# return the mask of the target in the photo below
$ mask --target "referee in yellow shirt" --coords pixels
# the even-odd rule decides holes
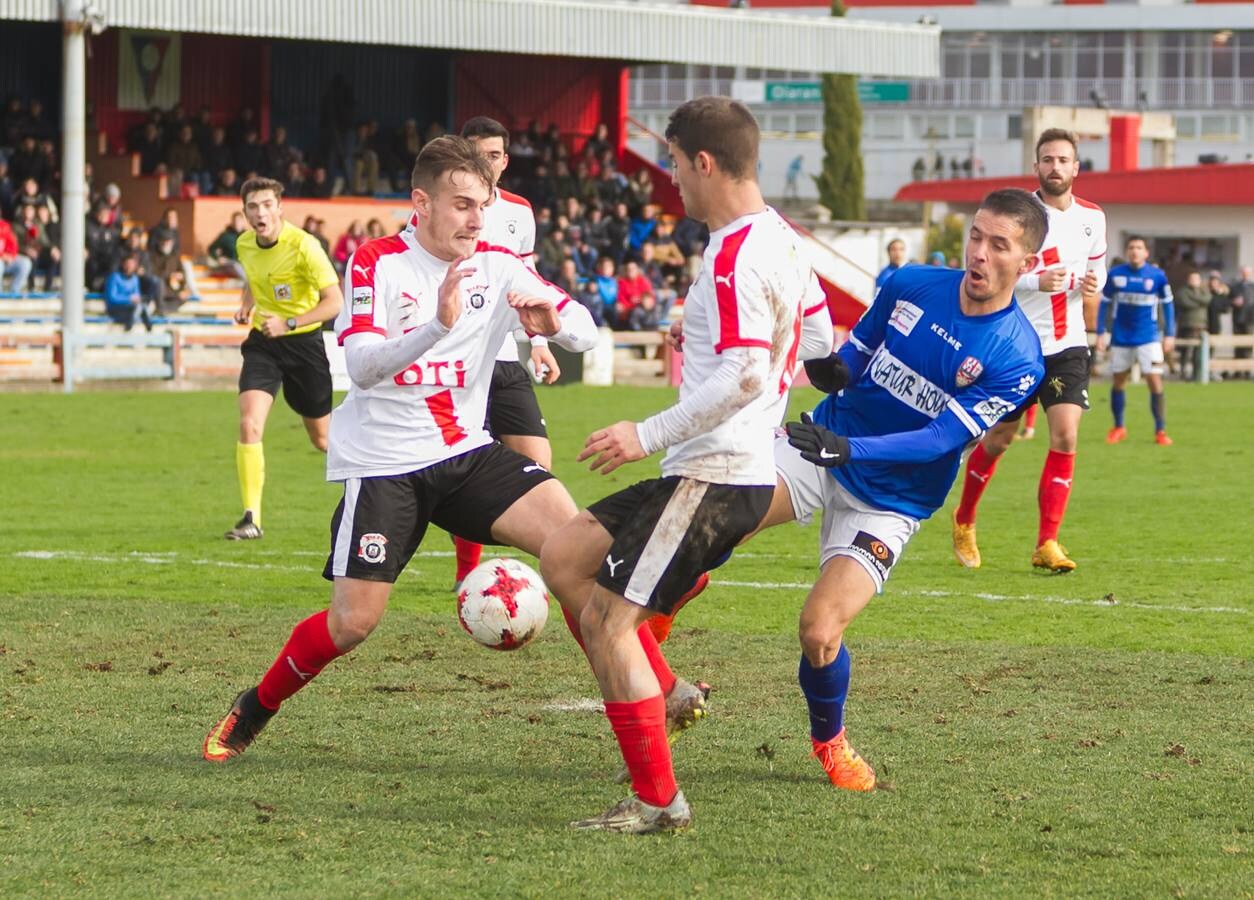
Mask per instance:
[[[326,452],[332,399],[332,380],[321,334],[321,324],[338,316],[343,298],[337,275],[316,238],[282,219],[282,184],[269,178],[250,178],[240,189],[246,218],[253,230],[238,237],[237,256],[245,271],[246,281],[235,321],[253,326],[241,349],[243,361],[239,382],[240,425],[236,461],[244,512],[240,520],[224,536],[231,540],[261,539],[261,504],[265,471],[262,441],[266,420],[281,384],[287,404],[302,418],[311,441],[317,449]]]

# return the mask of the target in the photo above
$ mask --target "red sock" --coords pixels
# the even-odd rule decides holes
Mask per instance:
[[[580,625],[578,619],[564,607],[561,607],[562,613],[567,626],[573,637],[582,649],[586,650],[582,636]]]
[[[637,796],[644,802],[654,806],[668,806],[674,798],[678,790],[673,771],[671,755],[665,728],[665,702],[663,696],[659,695],[647,699],[631,702],[605,702],[605,710],[619,744]]]
[[[1075,454],[1050,450],[1047,456],[1038,488],[1038,499],[1040,511],[1039,529],[1037,547],[1049,540],[1057,539],[1058,534],[1071,491],[1074,471]]]
[[[955,515],[958,524],[971,525],[975,523],[977,506],[988,483],[996,469],[1000,456],[990,456],[985,450],[982,444],[977,444],[968,459],[960,503]]]
[[[453,535],[456,557],[456,580],[461,581],[480,563],[483,546]]]
[[[263,677],[258,687],[258,698],[262,706],[271,710],[277,710],[282,702],[297,692],[318,674],[330,662],[343,654],[332,641],[327,624],[328,613],[324,610],[298,623],[273,664]]]
[[[664,697],[669,694],[674,687],[676,681],[676,677],[671,670],[662,652],[657,639],[646,621],[639,628],[637,633],[651,668],[659,683]]]
[[[1038,405],[1034,403],[1024,412],[1024,427],[1034,430],[1036,422],[1038,408]]]

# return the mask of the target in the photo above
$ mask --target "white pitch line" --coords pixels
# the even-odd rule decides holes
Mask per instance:
[[[582,698],[574,700],[553,702],[542,707],[543,711],[570,712],[583,712],[604,713],[604,705],[601,701],[589,698]]]
[[[294,566],[282,566],[254,563],[247,563],[223,560],[174,558],[173,554],[158,556],[135,551],[124,555],[114,555],[90,554],[73,551],[20,551],[13,554],[13,557],[42,560],[63,560],[81,562],[97,562],[117,565],[121,564],[138,563],[150,565],[171,565],[178,564],[236,569],[305,572],[311,571],[308,567]]]
[[[1248,610],[1229,607],[1193,607],[1118,601],[1114,603],[1103,600],[1092,600],[1033,595],[1005,595],[982,592],[962,592],[935,590],[902,590],[892,592],[898,596],[915,596],[949,598],[974,598],[993,602],[1028,601],[1063,605],[1090,606],[1105,608],[1129,608],[1142,610],[1193,613],[1216,613],[1248,615]],[[814,586],[810,583],[786,583],[731,581],[711,581],[713,586],[743,587],[767,590],[808,590]]]

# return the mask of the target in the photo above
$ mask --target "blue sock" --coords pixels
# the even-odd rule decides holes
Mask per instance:
[[[1155,431],[1165,431],[1164,393],[1150,393],[1150,403],[1151,409],[1155,423]]]
[[[1122,427],[1124,424],[1124,415],[1126,403],[1126,392],[1123,390],[1112,390],[1110,398],[1115,427]]]
[[[850,681],[850,656],[843,642],[835,660],[827,666],[815,669],[803,654],[799,666],[798,679],[808,705],[812,738],[825,743],[835,737],[843,728],[843,709]]]

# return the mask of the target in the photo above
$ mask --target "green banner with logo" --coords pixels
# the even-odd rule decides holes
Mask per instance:
[[[774,104],[802,104],[817,105],[822,103],[821,82],[767,81],[765,85],[764,102]],[[859,100],[864,103],[904,103],[909,101],[909,83],[902,81],[859,81],[858,86]]]

